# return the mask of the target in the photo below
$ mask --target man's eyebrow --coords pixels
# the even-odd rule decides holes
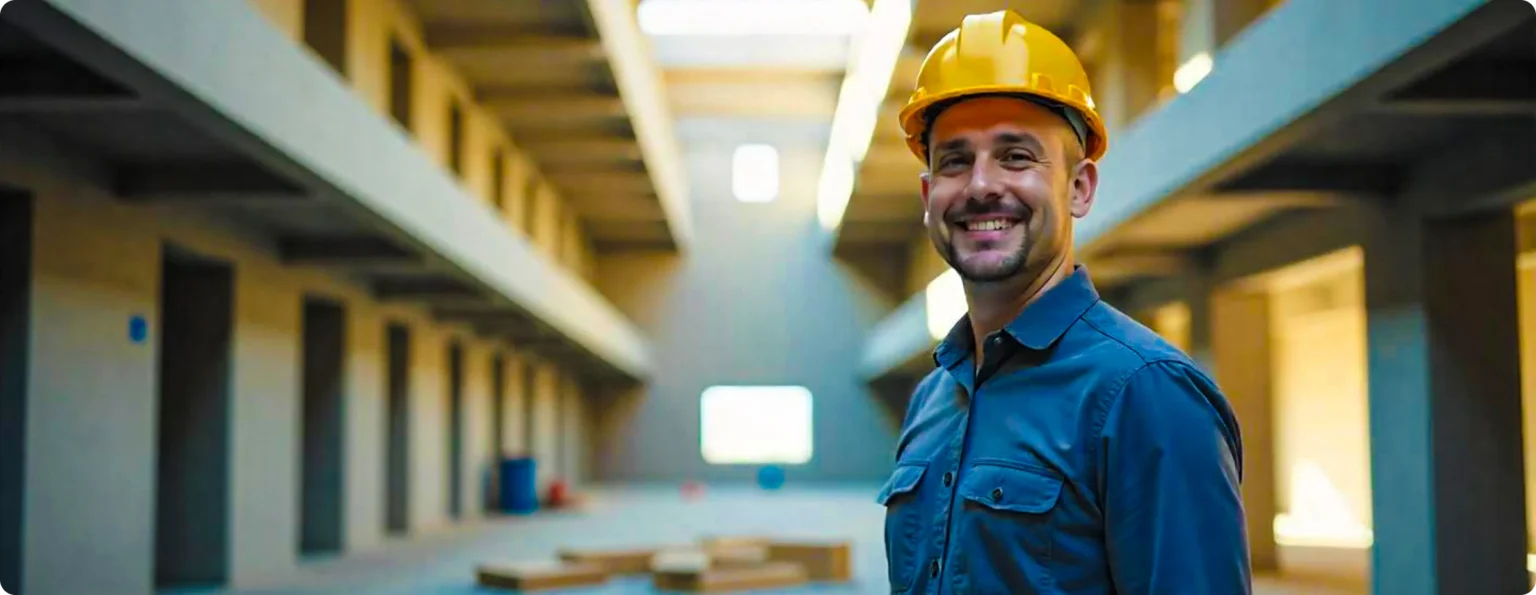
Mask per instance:
[[[963,138],[956,138],[942,143],[937,146],[934,152],[937,153],[942,153],[960,149],[967,147],[969,144],[967,140]]]
[[[1012,132],[1003,132],[995,136],[994,140],[997,144],[1010,145],[1024,145],[1034,150],[1039,151],[1043,149],[1042,143],[1032,135]]]

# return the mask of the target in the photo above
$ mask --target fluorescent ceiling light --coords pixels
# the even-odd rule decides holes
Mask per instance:
[[[858,166],[866,156],[897,62],[906,43],[912,16],[912,0],[876,0],[870,13],[869,24],[861,38],[857,49],[850,57],[850,65],[843,81],[833,118],[830,142],[826,153],[818,191],[818,217],[823,229],[833,233],[839,228],[853,189]]]
[[[694,35],[717,36],[753,35],[853,35],[862,30],[869,14],[862,0],[643,0],[638,7],[638,19],[641,30],[650,35]]]
[[[1209,53],[1202,52],[1192,56],[1174,72],[1174,85],[1180,94],[1186,93],[1191,90],[1210,73],[1213,67],[1213,62]]]

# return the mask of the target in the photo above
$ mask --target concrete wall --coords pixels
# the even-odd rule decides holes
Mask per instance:
[[[793,126],[767,126],[765,131],[726,124],[712,127],[707,138],[689,139],[692,149],[686,156],[696,227],[695,247],[684,257],[647,253],[605,255],[598,265],[598,287],[652,339],[657,359],[657,372],[646,388],[607,400],[599,411],[594,476],[609,480],[673,481],[687,478],[750,479],[752,468],[706,466],[700,451],[699,404],[702,391],[713,384],[804,385],[813,393],[814,452],[810,464],[789,470],[790,481],[872,479],[887,475],[895,433],[857,373],[862,340],[886,306],[875,289],[845,271],[831,259],[816,222],[814,200],[821,145],[802,140],[810,136]],[[734,145],[744,142],[770,142],[780,148],[781,195],[771,204],[737,203],[731,192],[731,158]]]
[[[296,566],[299,513],[300,314],[304,295],[315,294],[337,300],[346,310],[344,546],[351,552],[379,546],[383,532],[384,326],[389,321],[404,321],[412,331],[411,528],[428,529],[446,523],[447,343],[456,338],[466,346],[464,510],[472,517],[481,511],[480,495],[489,456],[489,358],[494,346],[438,324],[417,309],[374,302],[363,289],[320,271],[280,267],[271,245],[225,221],[152,206],[131,206],[113,200],[102,190],[108,179],[100,163],[31,131],[9,124],[0,127],[0,177],[36,196],[33,307],[28,396],[24,567],[27,592],[149,593],[152,585],[157,392],[155,334],[162,242],[168,241],[233,265],[235,300],[231,402],[229,536],[231,581],[241,586],[279,579]],[[148,318],[152,337],[140,345],[128,340],[128,323],[134,315]],[[92,572],[79,572],[80,559],[91,559]]]

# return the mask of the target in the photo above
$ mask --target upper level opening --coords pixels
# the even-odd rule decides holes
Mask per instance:
[[[638,21],[643,32],[652,35],[740,36],[755,35],[822,35],[843,36],[857,34],[863,27],[869,11],[862,0],[645,0],[638,6]]]

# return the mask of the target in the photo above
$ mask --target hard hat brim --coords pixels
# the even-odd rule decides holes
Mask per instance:
[[[1097,161],[1107,152],[1107,134],[1102,120],[1093,107],[1072,99],[1041,90],[1011,85],[993,85],[989,86],[976,86],[928,96],[910,103],[901,110],[898,117],[909,149],[917,158],[926,163],[928,159],[925,134],[931,122],[927,121],[929,109],[936,105],[979,96],[1016,96],[1023,99],[1042,100],[1075,110],[1084,120],[1089,132],[1084,149],[1084,158]]]

